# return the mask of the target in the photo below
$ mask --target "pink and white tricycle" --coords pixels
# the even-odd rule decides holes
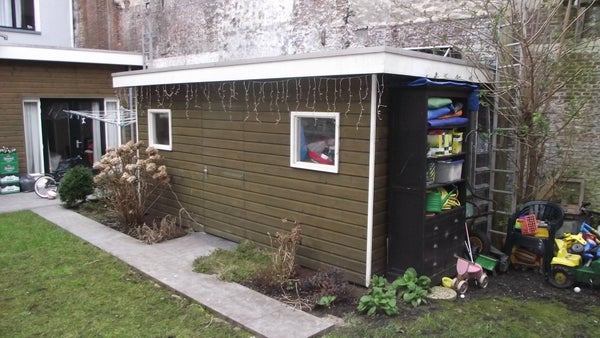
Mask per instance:
[[[460,257],[459,256],[455,256],[457,259],[457,263],[456,267],[457,271],[457,275],[452,281],[452,288],[461,294],[467,293],[468,285],[468,281],[473,280],[482,288],[486,288],[488,284],[488,276],[484,271],[481,265]]]

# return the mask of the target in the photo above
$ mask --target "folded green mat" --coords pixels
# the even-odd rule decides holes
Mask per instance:
[[[433,109],[443,107],[452,104],[452,100],[448,98],[430,97],[432,98],[428,98],[428,107],[429,109]]]

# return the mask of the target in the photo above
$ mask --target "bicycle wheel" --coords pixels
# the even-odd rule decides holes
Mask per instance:
[[[43,198],[48,198],[48,191],[51,191],[56,192],[57,190],[57,184],[54,178],[46,175],[47,176],[42,176],[37,179],[36,180],[34,186],[35,193],[40,197]]]

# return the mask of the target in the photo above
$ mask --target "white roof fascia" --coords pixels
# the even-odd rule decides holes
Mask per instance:
[[[344,76],[364,74],[390,74],[443,79],[448,80],[477,82],[484,78],[482,73],[462,60],[406,50],[383,47],[374,47],[361,49],[254,59],[208,63],[189,66],[159,68],[113,73],[113,84],[114,88],[170,84],[231,81],[275,79],[322,76]]]
[[[139,53],[134,53],[93,49],[59,48],[36,46],[14,45],[0,45],[0,59],[59,62],[98,64],[113,65],[136,66],[143,66],[143,56]]]

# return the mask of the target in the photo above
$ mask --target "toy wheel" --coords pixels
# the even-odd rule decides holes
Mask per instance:
[[[489,282],[489,278],[488,278],[487,274],[483,273],[480,277],[479,275],[478,281],[477,279],[478,284],[481,288],[485,288],[487,287]]]
[[[489,238],[486,233],[477,230],[470,234],[469,239],[474,257],[475,256],[482,254],[486,255],[490,253],[491,246],[491,242]]]
[[[573,253],[578,254],[583,253],[585,249],[584,245],[583,245],[579,243],[574,243],[571,247],[569,251]]]
[[[462,294],[466,293],[468,289],[468,285],[467,281],[463,280],[456,280],[455,278],[456,282],[454,284],[453,282],[454,288],[458,293]]]
[[[562,266],[553,266],[550,271],[549,276],[549,283],[554,286],[558,288],[569,288],[574,284],[575,280],[573,270],[569,268]]]

